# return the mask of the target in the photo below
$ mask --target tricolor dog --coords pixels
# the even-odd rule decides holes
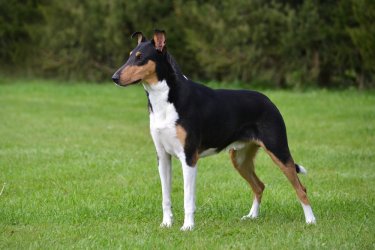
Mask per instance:
[[[242,219],[253,219],[258,217],[261,200],[265,186],[255,173],[254,159],[259,148],[263,149],[281,169],[293,186],[301,203],[307,224],[315,224],[315,218],[308,199],[305,188],[298,178],[297,173],[306,171],[303,167],[295,163],[289,150],[285,125],[282,117],[276,106],[264,95],[255,91],[243,90],[215,90],[194,82],[184,76],[174,59],[166,50],[166,32],[156,29],[151,40],[147,40],[140,31],[131,36],[138,38],[138,44],[132,51],[126,63],[113,74],[112,79],[118,86],[128,86],[142,81],[148,100],[151,134],[156,149],[162,189],[162,197],[163,219],[160,227],[171,227],[173,220],[171,197],[171,156],[177,157],[182,165],[184,185],[184,223],[180,230],[190,230],[194,228],[195,192],[198,160],[203,157],[218,153],[226,149],[236,170],[249,184],[254,194],[252,206],[249,213]]]

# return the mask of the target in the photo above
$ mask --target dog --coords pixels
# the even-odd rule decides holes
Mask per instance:
[[[289,150],[285,125],[282,116],[276,106],[264,95],[256,91],[242,90],[215,90],[192,81],[182,74],[181,70],[175,60],[167,50],[166,43],[166,32],[162,30],[155,30],[151,40],[147,40],[141,31],[133,33],[132,38],[137,38],[137,46],[132,50],[126,63],[115,72],[112,78],[116,85],[125,87],[142,81],[148,100],[151,135],[157,152],[158,168],[161,180],[163,217],[160,227],[172,227],[173,217],[171,206],[171,156],[177,157],[182,165],[184,185],[184,223],[180,230],[185,231],[194,229],[195,196],[197,167],[197,163],[200,158],[218,153],[227,149],[234,167],[249,184],[253,192],[254,196],[250,212],[241,219],[254,219],[258,217],[261,200],[265,186],[255,173],[254,164],[254,159],[259,148],[263,149],[281,169],[296,191],[304,212],[306,223],[315,225],[316,221],[305,190],[296,173],[307,173],[303,167],[295,163]]]

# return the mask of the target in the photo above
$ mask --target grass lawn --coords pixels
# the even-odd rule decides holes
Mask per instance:
[[[274,90],[264,91],[279,107],[287,125],[290,147],[295,160],[307,168],[309,175],[299,177],[307,188],[318,225],[305,225],[303,211],[290,184],[278,168],[264,152],[259,153],[256,163],[258,176],[266,185],[259,219],[252,221],[240,221],[241,217],[247,213],[251,206],[252,194],[246,183],[232,167],[227,152],[200,160],[198,169],[196,227],[193,232],[179,232],[183,219],[183,191],[181,167],[174,159],[172,196],[175,223],[171,229],[159,229],[162,217],[161,191],[154,148],[149,132],[148,114],[145,95],[142,86],[119,88],[111,84],[65,84],[48,81],[16,81],[2,80],[0,88],[0,190],[4,186],[0,199],[0,249],[64,249],[68,248],[109,249],[117,248],[176,249],[304,249],[375,249],[375,92],[317,90],[304,92],[295,92]]]

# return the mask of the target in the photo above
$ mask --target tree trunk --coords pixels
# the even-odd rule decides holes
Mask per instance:
[[[363,90],[365,88],[364,79],[364,77],[365,79],[364,74],[362,70],[360,72],[356,72],[356,82],[359,90]]]

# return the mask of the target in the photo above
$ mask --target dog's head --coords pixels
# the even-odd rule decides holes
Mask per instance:
[[[153,35],[153,39],[147,40],[145,36],[140,32],[136,32],[132,34],[132,38],[137,38],[137,46],[131,51],[128,59],[125,64],[116,71],[112,77],[112,79],[117,85],[122,86],[126,86],[137,83],[141,81],[145,81],[146,83],[151,84],[155,83],[159,81],[158,70],[159,64],[166,56],[166,35],[164,30],[155,30]]]

